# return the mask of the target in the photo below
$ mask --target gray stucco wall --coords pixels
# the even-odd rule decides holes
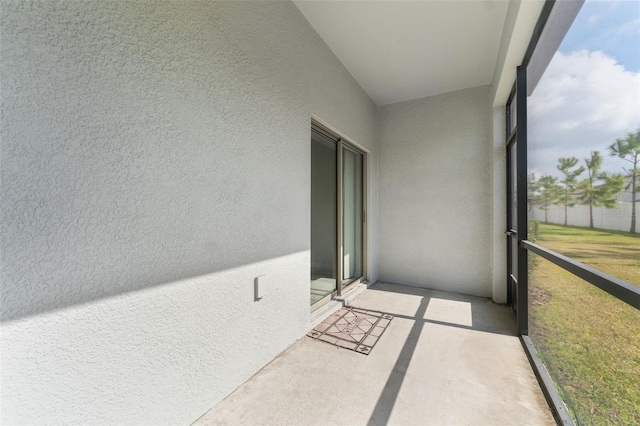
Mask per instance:
[[[488,85],[380,107],[378,112],[379,160],[379,267],[381,280],[391,282],[481,296],[491,297],[493,293],[492,271],[493,229],[492,123],[490,93]]]
[[[310,119],[314,115],[370,151],[370,280],[377,279],[377,196],[376,107],[290,2],[194,2],[153,0],[140,2],[80,1],[41,2],[3,1],[1,5],[1,101],[2,361],[2,424],[79,424],[100,423],[189,424],[305,333],[309,325],[310,213]],[[253,280],[266,273],[267,293],[261,302],[253,301]]]
[[[493,201],[493,225],[492,229],[493,245],[492,280],[493,278],[493,301],[497,303],[507,303],[507,287],[506,283],[507,271],[506,237],[505,232],[507,228],[506,221],[506,139],[505,131],[506,125],[506,106],[492,107],[492,117],[493,121],[492,134],[493,148],[492,157]]]

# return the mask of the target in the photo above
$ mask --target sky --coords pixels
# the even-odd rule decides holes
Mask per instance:
[[[599,151],[604,158],[603,171],[610,173],[624,173],[623,168],[630,164],[610,155],[608,148],[618,138],[624,138],[626,134],[640,129],[640,1],[587,0],[583,6],[528,102],[529,126],[529,173],[535,173],[537,178],[544,174],[562,177],[556,166],[560,157],[577,157],[584,166],[584,159],[590,156],[590,151]]]

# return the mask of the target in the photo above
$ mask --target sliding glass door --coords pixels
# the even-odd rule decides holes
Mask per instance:
[[[365,222],[366,218],[365,203],[365,154],[330,131],[313,127],[311,135],[311,283],[310,301],[313,310],[322,305],[333,297],[341,295],[344,288],[361,280],[364,275],[365,243]]]
[[[336,215],[337,207],[337,142],[316,130],[312,130],[311,143],[311,286],[310,301],[312,305],[335,294],[337,287],[337,219]]]
[[[343,201],[342,206],[343,210],[342,215],[343,222],[342,237],[342,285],[345,286],[351,283],[363,275],[363,159],[363,155],[343,145],[342,155],[343,167],[342,197]]]

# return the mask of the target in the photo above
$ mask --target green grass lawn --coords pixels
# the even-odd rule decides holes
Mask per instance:
[[[530,292],[530,335],[577,424],[610,425],[640,425],[640,311],[622,302],[547,261],[539,258],[532,261],[529,284]],[[537,243],[550,249],[569,256],[634,284],[640,284],[640,236],[619,232],[541,224]]]
[[[538,243],[550,249],[596,268],[609,274],[640,286],[640,234],[631,234],[627,232],[593,229],[578,227],[540,224]]]

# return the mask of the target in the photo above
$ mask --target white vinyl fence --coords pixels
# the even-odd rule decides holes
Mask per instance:
[[[593,212],[594,228],[624,231],[630,231],[632,206],[630,202],[620,202],[615,209],[609,209],[602,207],[594,207]],[[567,208],[567,225],[589,227],[589,207],[584,205],[579,205]],[[548,223],[564,225],[564,206],[551,206],[547,212]],[[529,218],[545,221],[545,211],[539,208],[539,206],[534,206],[529,214]],[[640,205],[636,205],[636,233],[639,233],[640,223],[638,219]]]

